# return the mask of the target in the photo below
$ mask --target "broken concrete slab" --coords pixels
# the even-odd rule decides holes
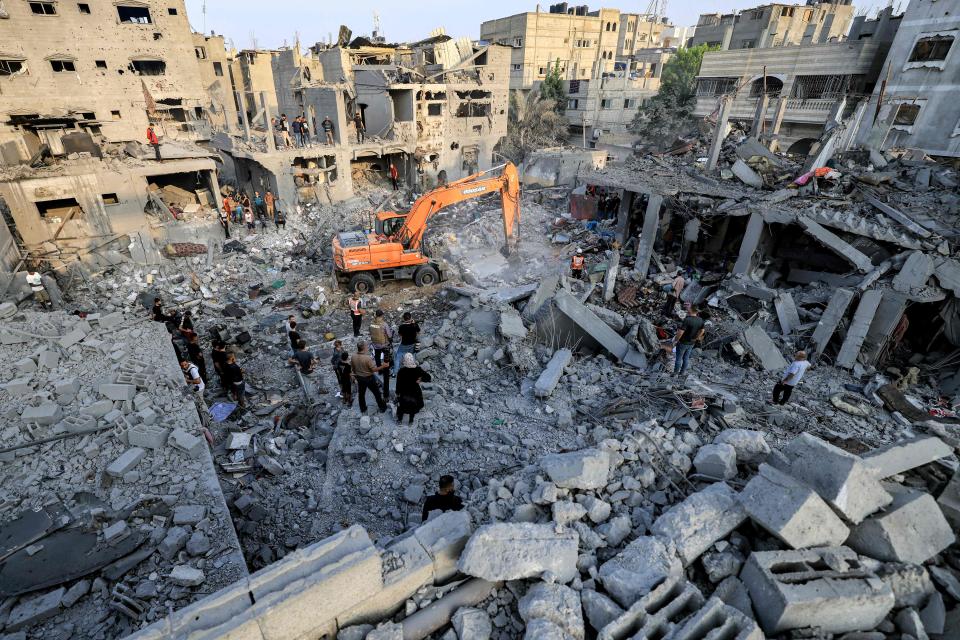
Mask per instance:
[[[499,332],[505,339],[522,339],[526,337],[527,331],[519,312],[511,308],[500,312]]]
[[[884,619],[894,606],[894,595],[890,587],[864,566],[854,551],[843,546],[803,550],[752,552],[740,575],[749,592],[761,627],[768,636],[795,629],[815,627],[825,634],[872,630]]]
[[[615,619],[624,613],[624,609],[607,596],[591,589],[583,589],[580,594],[582,607],[587,621],[593,629],[598,630],[603,628]]]
[[[763,432],[744,429],[726,429],[714,438],[714,444],[727,444],[734,447],[738,461],[754,463],[761,462],[769,455],[771,451]]]
[[[799,328],[801,323],[794,299],[789,292],[782,292],[777,295],[774,301],[775,308],[783,335],[788,335]]]
[[[570,588],[561,584],[536,583],[527,592],[520,600],[518,604],[518,611],[522,619],[528,623],[533,620],[540,619],[548,620],[563,629],[565,633],[575,640],[583,640],[585,635],[584,623],[580,597],[577,592]]]
[[[737,475],[737,461],[736,450],[730,444],[716,443],[702,446],[697,452],[693,462],[698,473],[719,480],[729,480]]]
[[[875,471],[880,478],[888,478],[914,468],[928,464],[942,458],[953,455],[954,449],[935,436],[914,436],[864,453],[862,459],[864,464]]]
[[[811,338],[811,353],[807,356],[812,363],[823,352],[835,332],[838,325],[845,315],[853,296],[853,291],[841,288],[835,290],[827,306],[819,320]]]
[[[641,234],[638,240],[638,249],[634,268],[644,280],[648,275],[650,263],[661,217],[660,213],[664,200],[663,196],[651,193],[647,195],[648,200],[643,219]]]
[[[459,560],[459,570],[464,574],[493,581],[535,578],[548,574],[561,583],[567,583],[577,575],[579,536],[575,531],[567,530],[557,534],[552,525],[544,525],[524,523],[496,523],[482,526],[471,536]]]
[[[101,384],[99,388],[100,394],[113,401],[132,401],[136,394],[136,386],[131,384]]]
[[[921,491],[900,490],[895,494],[893,502],[882,512],[866,519],[852,530],[847,545],[860,553],[881,560],[922,564],[954,543],[956,539],[949,524],[932,496]]]
[[[614,296],[617,277],[619,272],[620,254],[618,250],[612,250],[607,263],[607,269],[605,273],[603,287],[603,298],[604,302],[610,302]]]
[[[733,174],[742,182],[747,185],[760,190],[764,184],[762,177],[741,159],[737,159],[731,167]]]
[[[58,614],[61,609],[61,604],[67,589],[62,587],[43,595],[22,601],[11,610],[5,628],[6,632],[15,632],[23,628],[34,625]]]
[[[798,216],[797,223],[811,236],[824,246],[830,249],[853,265],[860,271],[864,273],[872,269],[873,265],[871,261],[867,256],[835,234],[808,217]]]
[[[553,298],[553,307],[557,313],[553,314],[552,318],[545,318],[538,322],[538,329],[556,344],[571,347],[580,346],[595,350],[603,349],[619,360],[623,359],[629,349],[628,343],[604,322],[566,291],[561,289]]]
[[[843,544],[849,534],[849,530],[824,501],[812,490],[786,474],[766,464],[761,464],[758,474],[753,477],[739,495],[740,500],[751,519],[769,532],[794,549],[821,546],[837,546]]]
[[[922,251],[914,251],[909,255],[892,282],[893,289],[902,293],[909,294],[914,290],[926,286],[927,282],[934,272],[935,267],[933,258]]]
[[[38,425],[51,425],[61,421],[63,414],[63,410],[58,404],[50,402],[46,402],[38,406],[29,406],[24,409],[21,415],[21,420],[28,423],[34,423]]]
[[[669,540],[653,536],[641,536],[633,541],[617,555],[601,565],[599,569],[599,579],[607,593],[622,607],[628,608],[670,576],[682,576],[683,568],[677,555],[674,544]]]
[[[849,522],[857,524],[867,516],[892,502],[893,498],[881,485],[874,472],[864,464],[860,458],[805,432],[787,444],[782,450],[783,458],[770,458],[771,465],[811,487]]]
[[[565,369],[569,364],[572,358],[572,352],[568,349],[558,349],[553,355],[534,385],[534,393],[537,397],[542,398],[548,397],[552,394],[564,372]]]
[[[529,322],[533,322],[537,320],[543,307],[548,304],[559,286],[560,278],[560,273],[547,275],[540,280],[535,291],[524,306],[521,314],[523,319]]]
[[[594,449],[587,449],[578,451],[544,456],[541,460],[541,466],[557,487],[586,490],[603,488],[607,483],[610,471],[610,455],[605,451]]]
[[[688,566],[714,543],[727,535],[747,519],[747,514],[737,497],[736,492],[724,483],[719,482],[691,495],[662,514],[651,526],[651,533],[673,541],[684,566]]]
[[[146,454],[145,450],[139,447],[132,447],[126,451],[107,466],[106,473],[114,478],[121,478],[129,471],[136,467]]]
[[[883,296],[883,290],[870,290],[863,294],[836,360],[835,365],[848,369],[853,367]]]
[[[960,531],[960,469],[952,475],[952,477],[937,499],[937,502],[944,515],[951,524],[955,530]]]
[[[861,190],[867,202],[898,223],[902,225],[921,238],[928,238],[932,233],[895,208],[881,201],[876,197],[865,190]]]
[[[779,350],[764,330],[756,324],[746,328],[742,333],[743,341],[755,356],[763,368],[768,371],[781,370],[786,368],[788,364]]]
[[[725,604],[719,597],[711,597],[701,609],[682,622],[682,626],[671,633],[670,637],[675,640],[697,640],[722,637],[731,640],[766,640],[758,624],[752,618],[735,608]]]
[[[668,578],[633,605],[625,612],[602,629],[598,635],[598,640],[624,640],[628,638],[660,638],[666,629],[672,629],[690,613],[699,609],[704,602],[703,596],[696,587],[680,577],[673,576]]]

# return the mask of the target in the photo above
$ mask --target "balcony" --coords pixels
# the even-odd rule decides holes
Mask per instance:
[[[832,109],[839,98],[813,99],[789,98],[783,120],[788,123],[821,124],[825,123]],[[738,94],[732,106],[731,119],[740,120],[752,120],[756,112],[758,102],[758,98]],[[714,112],[719,104],[717,97],[698,97],[694,113],[695,117],[704,117]],[[771,97],[765,116],[767,120],[772,120],[779,97]],[[853,105],[848,105],[849,110]]]

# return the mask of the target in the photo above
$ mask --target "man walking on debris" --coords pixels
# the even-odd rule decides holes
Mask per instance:
[[[39,303],[46,307],[50,307],[50,299],[48,294],[42,281],[42,277],[34,268],[29,268],[26,280],[32,291],[34,299]]]
[[[353,331],[354,337],[359,337],[362,324],[362,318],[364,313],[362,300],[358,294],[354,291],[349,298],[348,302],[350,310]]]
[[[358,144],[363,144],[365,137],[365,128],[362,117],[361,113],[358,108],[354,115],[353,121],[355,126]]]
[[[162,160],[160,152],[160,144],[157,136],[154,130],[153,124],[149,124],[147,130],[146,135],[149,143],[154,149],[157,162]]]
[[[705,330],[704,320],[700,318],[696,307],[691,307],[690,312],[684,320],[675,336],[676,352],[674,370],[674,376],[682,376],[687,370],[691,353],[695,346],[703,337]]]
[[[226,209],[218,211],[218,219],[224,231],[225,235],[225,239],[230,239],[230,235],[229,226],[230,223],[229,218],[229,213]]]
[[[205,388],[205,384],[200,375],[198,367],[193,363],[185,359],[180,361],[180,365],[187,383],[195,393],[202,395]]]
[[[807,358],[805,351],[796,351],[793,361],[784,372],[781,378],[775,385],[773,391],[773,403],[781,406],[787,404],[795,387],[799,384],[810,364]]]
[[[402,366],[397,375],[396,388],[397,407],[396,416],[398,424],[402,422],[402,418],[405,413],[409,416],[409,424],[413,424],[415,416],[424,406],[423,396],[420,382],[431,382],[431,376],[418,365],[412,353],[408,353],[403,356]]]
[[[381,363],[382,357],[390,351],[393,338],[393,332],[385,318],[383,309],[379,309],[375,312],[374,319],[370,322],[369,329],[371,344],[374,350],[374,357],[378,367]]]
[[[304,375],[308,375],[314,372],[316,363],[314,356],[306,348],[306,342],[300,338],[294,347],[293,356],[287,360],[292,364],[299,364],[300,368],[300,372]]]
[[[391,181],[394,192],[398,190],[398,179],[399,175],[395,164],[391,163],[389,170],[389,174]]]
[[[227,379],[226,368],[227,361],[226,344],[222,341],[218,341],[214,343],[211,356],[218,379],[220,387],[223,392],[229,392],[229,383]]]
[[[429,519],[429,514],[433,511],[438,511],[442,512],[451,511],[459,511],[463,509],[463,503],[461,498],[454,493],[454,478],[450,475],[443,475],[439,480],[439,492],[426,498],[422,512],[422,521],[425,522]]]
[[[382,396],[375,374],[389,365],[383,364],[378,367],[367,351],[367,345],[362,342],[357,342],[357,353],[352,356],[350,361],[353,374],[357,382],[357,391],[360,413],[366,413],[366,393],[368,389],[372,392],[381,413],[387,411],[387,406]]]
[[[582,279],[585,261],[580,248],[576,248],[576,254],[571,257],[571,277],[578,280]]]
[[[344,406],[352,406],[352,367],[350,361],[350,356],[345,352],[341,351],[334,356],[337,360],[334,366],[340,390],[339,395],[342,399]]]
[[[302,340],[301,336],[297,330],[297,321],[290,319],[287,324],[288,328],[288,337],[290,342],[292,354],[296,354],[298,343]]]
[[[333,134],[334,136],[334,125],[332,121],[329,116],[326,116],[321,124],[326,136],[326,145],[333,145],[334,143]]]
[[[405,354],[416,352],[416,347],[420,330],[420,326],[413,318],[411,312],[405,312],[402,317],[402,321],[398,327],[397,332],[400,337],[400,343],[394,356],[394,360],[392,370],[394,376],[396,376],[400,365]]]
[[[196,333],[192,333],[188,338],[187,349],[189,359],[197,368],[200,376],[205,386],[208,381],[205,361],[199,341],[198,337]]]
[[[661,311],[661,316],[672,317],[674,314],[674,309],[676,304],[679,300],[686,283],[682,270],[677,273],[670,286],[670,289],[667,293],[666,301]]]
[[[228,384],[230,385],[230,390],[236,403],[240,407],[244,407],[245,403],[244,394],[245,396],[245,386],[243,370],[236,362],[236,358],[234,354],[227,354],[225,370]]]

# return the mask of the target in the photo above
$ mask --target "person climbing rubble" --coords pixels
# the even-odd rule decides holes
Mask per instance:
[[[42,276],[35,269],[31,268],[28,272],[26,279],[27,283],[30,287],[33,294],[34,299],[39,303],[46,307],[51,306],[50,298],[42,281]]]
[[[438,493],[427,497],[424,502],[422,513],[422,521],[426,522],[429,518],[430,513],[436,511],[442,512],[453,511],[461,511],[464,507],[462,499],[454,493],[454,478],[450,475],[442,475],[439,480]]]
[[[683,271],[679,270],[671,283],[667,292],[666,300],[660,314],[666,317],[673,317],[676,303],[680,300],[681,294],[686,284]]]
[[[162,161],[160,150],[160,145],[158,137],[154,129],[154,124],[149,124],[147,129],[146,136],[149,144],[153,147],[157,161]]]
[[[582,279],[583,275],[585,260],[581,249],[577,247],[576,252],[572,257],[570,265],[571,271],[571,277],[578,280]]]
[[[374,375],[389,365],[384,364],[377,366],[373,359],[369,354],[367,345],[362,341],[357,343],[357,352],[352,356],[350,361],[353,374],[357,382],[357,391],[359,406],[361,414],[366,413],[366,390],[370,390],[374,397],[381,413],[385,412],[388,408],[382,396],[379,384]]]
[[[352,406],[352,395],[353,377],[349,354],[341,350],[339,353],[334,356],[336,360],[334,364],[337,379],[340,391],[337,396],[342,398],[343,405],[347,407]]]
[[[795,387],[799,384],[810,365],[805,351],[801,350],[794,353],[794,359],[783,373],[781,379],[774,385],[772,396],[772,403],[778,405],[785,405],[789,401]]]
[[[205,384],[200,374],[200,371],[196,364],[184,358],[180,363],[186,382],[193,392],[201,396],[205,389]]]
[[[245,385],[243,369],[237,364],[235,354],[229,353],[226,358],[226,365],[224,369],[226,374],[227,381],[230,386],[230,390],[235,401],[239,407],[245,407]]]
[[[348,302],[352,324],[354,338],[360,337],[360,332],[362,324],[362,319],[365,312],[363,306],[362,298],[354,291],[349,297]]]
[[[404,356],[415,352],[417,348],[417,343],[419,338],[420,328],[418,322],[414,320],[410,312],[405,312],[402,317],[402,321],[397,328],[397,332],[400,337],[400,343],[394,355],[394,359],[392,371],[394,376],[398,376],[398,370]]]
[[[396,388],[397,406],[396,417],[398,424],[402,422],[403,415],[409,415],[409,424],[413,424],[415,416],[425,406],[420,382],[431,382],[431,376],[419,366],[412,353],[406,353],[403,357],[402,366],[397,375]]]
[[[705,321],[699,317],[699,310],[693,305],[689,313],[681,325],[675,337],[676,352],[674,370],[674,375],[679,377],[685,374],[689,365],[690,356],[694,348],[702,339],[705,332]]]

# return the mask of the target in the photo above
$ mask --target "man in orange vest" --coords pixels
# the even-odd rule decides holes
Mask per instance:
[[[575,255],[571,259],[571,274],[574,279],[582,279],[584,264],[584,258],[582,254],[582,250],[578,248]]]
[[[154,149],[156,157],[158,161],[162,160],[160,152],[160,146],[158,138],[154,130],[153,124],[149,124],[146,134],[147,136],[148,142]]]
[[[364,313],[362,300],[358,294],[354,291],[351,295],[348,301],[351,317],[354,336],[359,338],[362,319]]]

